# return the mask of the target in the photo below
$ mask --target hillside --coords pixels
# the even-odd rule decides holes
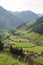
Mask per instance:
[[[4,52],[0,53],[0,65],[27,65],[25,63],[21,62],[18,60],[14,58],[13,57],[11,54],[3,53]]]
[[[23,25],[17,29],[15,33],[21,35],[23,35],[29,38],[33,41],[38,43],[42,43],[40,44],[43,45],[43,16],[38,19],[36,20],[38,21],[34,21],[29,23],[29,22]]]
[[[34,31],[40,34],[43,34],[43,16],[39,18],[34,25]]]

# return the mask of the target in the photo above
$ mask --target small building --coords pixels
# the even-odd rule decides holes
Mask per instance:
[[[11,46],[11,44],[5,43],[4,44],[4,48],[10,48]]]

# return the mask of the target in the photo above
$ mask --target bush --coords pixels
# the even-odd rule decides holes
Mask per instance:
[[[0,39],[0,50],[4,50],[4,45]]]
[[[17,48],[13,48],[11,44],[10,51],[10,52],[16,55],[24,57],[25,55],[23,52],[22,48],[20,48],[20,49],[16,47]]]

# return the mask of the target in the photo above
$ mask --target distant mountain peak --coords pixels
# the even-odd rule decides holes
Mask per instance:
[[[27,10],[27,11],[18,12],[14,12],[11,14],[15,15],[20,18],[20,19],[24,21],[24,23],[30,21],[28,22],[35,20],[39,18],[39,16],[35,13],[31,11]]]
[[[8,26],[11,30],[11,28],[15,29],[14,28],[19,26],[29,21],[30,22],[37,19],[39,16],[33,12],[32,11],[28,11],[27,9],[27,11],[17,12],[10,12],[5,9],[1,6],[0,7],[0,28],[8,28]]]
[[[4,9],[1,5],[0,8],[0,9]]]
[[[1,6],[0,7],[0,11],[8,11],[6,9]]]

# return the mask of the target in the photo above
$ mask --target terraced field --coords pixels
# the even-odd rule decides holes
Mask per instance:
[[[38,57],[33,60],[40,63],[43,65],[43,57]]]
[[[5,39],[2,41],[6,43],[12,44],[15,49],[15,47],[21,48],[22,46],[23,50],[25,50],[25,51],[34,51],[34,52],[37,52],[38,54],[41,54],[42,51],[43,51],[43,46],[37,46],[37,45],[33,44],[32,40],[31,42],[28,39],[21,38],[19,36],[14,36],[7,33],[7,34],[5,34]],[[7,63],[5,62],[3,60],[6,60],[4,59],[4,56],[7,56],[8,57],[8,55],[5,54],[0,54],[0,56],[2,55],[3,56],[3,58],[2,58],[3,60],[1,60],[1,57],[0,57],[0,61],[3,61],[2,63],[0,62],[1,65],[25,65],[25,64],[23,64],[17,60],[17,61],[10,56],[9,56],[10,58],[7,58],[7,59],[10,59],[7,61]],[[39,34],[33,32],[28,35],[28,36],[31,36],[31,39],[33,39],[33,40],[37,40],[37,37],[38,39],[41,38],[41,41],[43,41],[43,36],[40,36]],[[43,57],[38,57],[34,59],[35,62],[43,63]],[[40,37],[38,38],[38,37]],[[33,35],[34,35],[34,36]],[[6,58],[6,57],[5,58]],[[12,58],[12,59],[11,59]],[[11,62],[10,62],[11,61]]]
[[[14,57],[13,59],[11,55],[8,55],[4,53],[0,53],[0,65],[25,65],[25,63],[21,63],[20,61],[14,59]]]
[[[30,51],[33,51],[39,53],[37,54],[41,54],[42,50],[43,52],[43,47],[37,46],[35,47],[31,48],[33,47],[29,48],[23,48],[23,50],[28,51],[26,50]]]
[[[28,23],[27,23],[17,29],[15,33],[18,34],[26,36],[30,38],[32,39],[30,40],[34,40],[34,41],[42,44],[43,46],[42,42],[43,44],[43,34],[37,33],[31,30],[34,30],[32,28],[35,26],[33,25],[35,22],[36,21]],[[42,27],[43,28],[42,26],[41,30],[42,28],[42,32],[43,31]],[[43,22],[42,21],[42,23],[43,23]],[[36,24],[36,26],[37,26],[37,25]],[[37,31],[37,28],[36,29]],[[40,30],[39,29],[39,31],[40,31]]]
[[[28,51],[32,51],[36,52],[40,54],[43,50],[43,47],[42,46],[38,46],[34,44],[27,39],[21,38],[11,35],[8,37],[10,38],[3,41],[6,43],[12,44],[14,48],[16,47],[20,48],[21,47],[24,49],[22,50]],[[37,36],[38,36],[38,35],[37,34]],[[35,35],[35,37],[36,37],[36,36]]]

